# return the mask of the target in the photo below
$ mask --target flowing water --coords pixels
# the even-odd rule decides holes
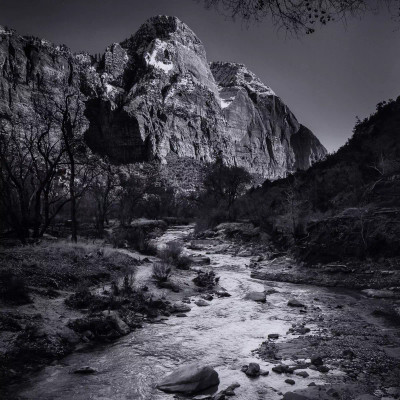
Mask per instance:
[[[158,391],[155,387],[162,377],[179,366],[196,361],[203,365],[210,365],[216,369],[220,377],[219,390],[226,388],[229,384],[237,382],[241,385],[236,391],[237,399],[252,400],[281,398],[276,392],[293,389],[281,376],[274,373],[251,380],[240,370],[241,366],[250,362],[259,362],[262,369],[270,370],[271,365],[258,359],[252,350],[257,349],[270,333],[279,333],[283,341],[289,327],[301,317],[299,310],[287,307],[288,298],[309,299],[327,291],[327,289],[280,283],[272,283],[252,279],[248,268],[249,258],[211,252],[211,266],[220,277],[220,283],[232,296],[227,298],[214,298],[208,307],[198,307],[192,303],[192,311],[188,312],[186,318],[171,317],[162,324],[149,324],[110,345],[99,347],[89,352],[74,353],[57,365],[49,366],[30,379],[29,383],[20,388],[18,395],[23,399],[72,399],[76,400],[99,399],[172,399],[173,395]],[[263,304],[243,299],[247,292],[262,291],[274,287],[278,292],[268,296],[268,302]],[[176,227],[168,230],[159,243],[184,237],[191,227]],[[312,381],[317,383],[323,379],[317,371],[307,371],[311,374],[308,379],[296,379],[296,388],[304,387]],[[92,375],[78,375],[70,373],[71,368],[88,365],[100,371]],[[348,295],[336,294],[345,302]],[[192,253],[205,255],[205,251],[197,251]]]

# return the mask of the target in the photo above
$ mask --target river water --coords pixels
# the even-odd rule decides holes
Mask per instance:
[[[289,298],[307,301],[316,296],[326,294],[327,289],[282,283],[260,281],[250,278],[249,257],[236,257],[232,255],[208,252],[212,267],[220,277],[220,283],[232,296],[227,298],[214,298],[208,307],[198,307],[192,303],[192,311],[188,312],[186,318],[171,317],[162,324],[149,324],[110,345],[99,347],[89,352],[74,353],[55,365],[49,366],[31,378],[29,382],[20,388],[18,395],[22,399],[48,400],[63,399],[83,400],[92,399],[155,399],[172,399],[173,395],[158,391],[155,387],[163,376],[178,367],[195,361],[215,368],[220,377],[219,391],[236,381],[241,385],[236,391],[237,399],[249,400],[282,398],[276,393],[288,391],[294,387],[284,382],[285,377],[273,373],[252,380],[240,371],[241,366],[250,362],[258,362],[262,369],[270,370],[272,365],[262,361],[253,353],[270,333],[279,333],[283,341],[289,327],[302,317],[298,310],[286,306]],[[265,290],[275,288],[278,292],[268,296],[267,303],[262,304],[243,299],[248,292]],[[189,233],[190,227],[176,227],[168,230],[159,243],[182,238]],[[311,381],[320,383],[324,378],[319,372],[308,370],[310,377],[306,379],[296,379],[296,389],[307,386]],[[100,371],[92,375],[78,375],[70,373],[72,368],[88,365]],[[203,255],[205,251],[190,252]],[[342,301],[346,295],[338,294]]]

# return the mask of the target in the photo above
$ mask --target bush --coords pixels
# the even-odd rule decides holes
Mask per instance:
[[[188,270],[190,266],[191,262],[190,258],[188,256],[182,255],[183,249],[182,244],[176,241],[171,241],[166,244],[165,248],[158,252],[159,257],[161,258],[164,263],[175,265],[179,269],[184,270]]]
[[[219,280],[219,277],[216,277],[215,273],[212,271],[207,272],[201,271],[197,271],[198,276],[193,279],[193,281],[197,286],[207,288],[211,288],[217,284]]]
[[[118,248],[131,247],[140,252],[147,255],[157,255],[157,248],[151,241],[144,231],[140,228],[124,228],[119,230],[110,236],[110,241],[114,248]]]
[[[160,251],[159,252],[159,256],[163,261],[167,263],[176,264],[183,250],[182,246],[179,242],[175,241],[171,241],[166,244],[165,248]]]
[[[191,261],[190,257],[183,255],[181,255],[178,259],[176,263],[176,268],[179,269],[183,270],[187,270],[190,268],[191,262]]]
[[[231,220],[226,210],[222,209],[216,209],[212,209],[202,210],[199,215],[196,221],[195,229],[195,233],[198,234],[207,230],[213,229],[220,224]]]
[[[19,277],[15,276],[13,272],[9,270],[0,272],[0,299],[7,303],[19,305],[27,304],[32,302],[32,301],[29,295],[29,290],[24,281],[24,280]]]
[[[80,288],[75,293],[70,296],[65,300],[65,304],[70,307],[76,309],[85,309],[90,307],[93,303],[95,299],[95,296],[91,293],[89,289],[85,288]]]
[[[144,240],[140,248],[137,250],[146,255],[157,255],[158,250],[156,245],[149,240]]]
[[[124,296],[128,296],[132,294],[134,291],[133,284],[134,286],[134,275],[132,274],[128,275],[125,275],[124,277],[123,284],[121,290],[121,291]]]
[[[166,282],[168,279],[171,273],[171,269],[170,265],[164,262],[160,263],[154,263],[153,266],[153,271],[152,276],[159,282]]]

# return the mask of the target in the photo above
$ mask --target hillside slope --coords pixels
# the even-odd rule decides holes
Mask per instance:
[[[315,164],[308,170],[274,182],[266,181],[262,187],[252,192],[243,202],[247,215],[259,223],[267,231],[274,236],[283,247],[288,248],[295,242],[298,254],[301,259],[311,263],[341,261],[350,258],[358,259],[367,257],[380,258],[400,255],[400,97],[396,100],[378,104],[376,113],[356,125],[353,137],[334,154],[329,156],[323,161]]]

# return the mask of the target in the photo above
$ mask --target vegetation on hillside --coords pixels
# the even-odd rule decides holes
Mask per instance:
[[[308,171],[300,171],[286,178],[272,182],[267,181],[259,188],[255,189],[240,199],[241,217],[250,219],[271,235],[280,246],[287,249],[296,246],[301,256],[310,259],[310,251],[314,252],[312,261],[340,259],[347,257],[356,257],[396,255],[399,248],[397,236],[400,231],[400,139],[399,135],[400,119],[400,99],[378,103],[375,114],[356,124],[353,135],[344,146],[321,162],[314,164]]]

